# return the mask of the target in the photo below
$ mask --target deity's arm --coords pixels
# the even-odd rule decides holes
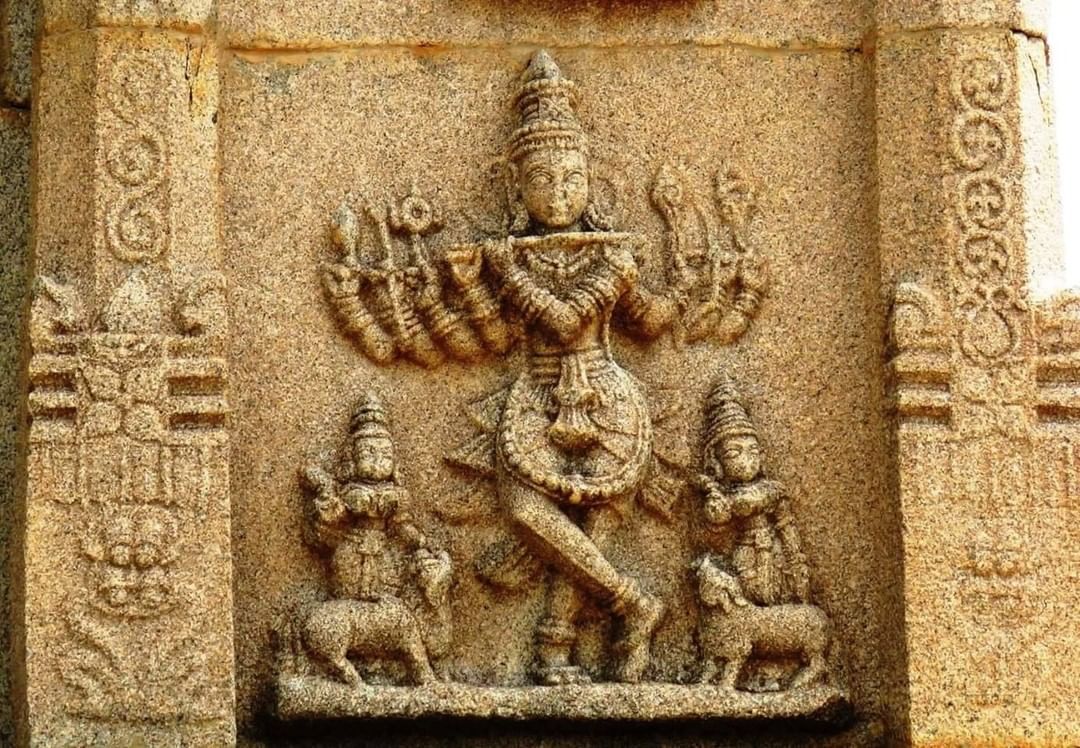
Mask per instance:
[[[738,281],[734,297],[724,319],[721,324],[720,338],[726,340],[734,340],[745,332],[750,322],[756,315],[768,286],[768,278],[766,266],[759,256],[754,253],[749,253],[739,262]]]
[[[677,308],[673,301],[649,290],[637,284],[621,296],[616,308],[616,314],[626,330],[633,335],[648,339],[654,339],[670,328],[676,316]]]
[[[513,334],[511,328],[503,318],[500,300],[481,275],[482,256],[478,246],[455,247],[446,254],[452,281],[460,292],[467,317],[488,350],[496,354],[502,354],[509,350],[513,343]]]

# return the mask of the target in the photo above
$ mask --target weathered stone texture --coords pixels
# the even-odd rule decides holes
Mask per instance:
[[[236,485],[238,623],[240,710],[252,714],[272,668],[266,624],[292,587],[318,580],[302,545],[294,471],[323,433],[336,431],[362,387],[377,389],[386,400],[418,515],[437,528],[455,558],[470,558],[483,547],[476,540],[500,529],[493,517],[445,521],[432,512],[476,512],[468,506],[453,509],[471,490],[443,478],[443,452],[468,433],[460,408],[495,388],[508,371],[505,364],[430,372],[372,368],[339,334],[321,304],[296,303],[295,298],[317,298],[326,219],[344,195],[402,195],[412,178],[447,204],[449,241],[466,241],[477,226],[499,226],[498,187],[486,176],[513,124],[505,103],[524,62],[522,55],[485,50],[421,51],[375,50],[309,60],[237,55],[226,73],[221,117],[228,256],[262,269],[234,278],[236,388],[244,393],[237,419],[238,449],[250,456]],[[867,129],[868,66],[859,55],[838,52],[762,55],[730,49],[656,49],[645,59],[632,49],[566,52],[559,57],[583,91],[581,113],[596,168],[616,185],[625,225],[642,231],[651,248],[662,244],[662,226],[647,193],[662,163],[685,158],[707,169],[722,162],[738,166],[760,186],[762,243],[770,257],[771,297],[738,353],[715,348],[707,363],[690,368],[682,354],[665,347],[653,354],[626,342],[618,350],[651,386],[685,403],[681,450],[693,450],[701,403],[719,368],[728,367],[764,407],[754,408],[770,450],[787,456],[773,468],[800,496],[800,522],[805,535],[835,539],[808,547],[817,576],[848,580],[824,594],[849,657],[845,676],[861,706],[874,711],[889,670],[880,655],[897,647],[887,600],[897,582],[889,577],[892,521],[884,500],[848,502],[842,497],[886,495],[884,406],[878,386],[881,338],[884,321],[875,254],[867,240],[873,209],[862,186],[869,177],[872,137]],[[524,617],[540,599],[492,598],[465,569],[456,589],[462,671],[523,677],[532,635]],[[671,527],[642,518],[642,548],[661,572],[656,584],[684,590],[690,504]],[[691,666],[691,630],[677,620],[663,635],[661,672],[675,674]],[[780,346],[775,343],[829,334],[831,346]],[[657,70],[683,70],[677,90]],[[828,421],[821,412],[855,412],[857,418]],[[448,148],[471,156],[457,162],[443,158]],[[437,116],[410,121],[410,111],[435,111]],[[492,663],[489,641],[501,641],[499,659]],[[481,532],[454,529],[461,522],[480,523]],[[743,105],[717,108],[714,96]],[[657,278],[659,260],[647,269]]]
[[[29,102],[31,86],[31,56],[34,29],[38,16],[39,5],[31,0],[3,0],[0,4],[0,102],[24,108]]]
[[[893,372],[899,421],[897,464],[904,531],[905,622],[912,740],[921,744],[964,744],[986,740],[1054,745],[1069,743],[1079,729],[1067,695],[1077,672],[1070,658],[1065,611],[1076,604],[1075,497],[1066,476],[1076,470],[1072,445],[1077,381],[1071,344],[1034,324],[1061,269],[1050,147],[1051,121],[1044,93],[1047,78],[1044,42],[1009,30],[938,30],[883,36],[876,50],[881,248],[885,286],[896,284]]]
[[[1080,296],[1054,293],[1061,260],[1043,4],[1040,0],[591,2],[375,0],[46,0],[31,114],[0,108],[0,238],[6,257],[0,354],[29,373],[25,401],[9,377],[0,402],[30,410],[25,432],[0,442],[0,491],[27,484],[25,507],[0,507],[25,519],[16,674],[25,680],[25,742],[35,745],[110,745],[437,744],[451,738],[495,744],[951,745],[1076,743],[1074,625],[1080,563]],[[27,3],[0,0],[0,80],[11,103],[28,102]],[[29,121],[34,132],[34,281],[27,277]],[[519,724],[425,721],[445,717],[515,718]]]
[[[1037,36],[1045,35],[1048,6],[1046,0],[921,0],[915,3],[908,0],[877,0],[876,23],[880,31],[979,28],[993,28],[1014,30]]]
[[[10,574],[16,515],[15,495],[20,482],[17,449],[19,442],[19,419],[15,416],[23,409],[23,395],[18,372],[23,363],[23,325],[25,318],[29,272],[29,213],[30,125],[28,112],[0,107],[0,269],[0,370],[7,374],[0,379],[0,410],[8,414],[0,431],[0,561],[0,614],[5,625],[0,625],[0,742],[7,745],[13,739],[11,665],[10,659],[13,612],[11,604]]]
[[[447,4],[423,0],[380,0],[376,2],[323,0],[306,3],[282,4],[271,0],[248,2],[226,0],[219,5],[220,27],[232,46],[294,48],[412,44],[456,45],[495,48],[509,44],[596,47],[692,43],[705,45],[729,43],[771,47],[825,47],[858,48],[868,28],[872,0],[806,0],[793,9],[790,5],[762,0],[707,0],[691,3],[646,2],[642,3],[540,3],[517,0],[469,0]]]
[[[124,27],[169,29],[184,32],[198,32],[204,29],[213,11],[213,0],[41,0],[45,33],[56,33],[78,29],[85,30],[97,27]]]

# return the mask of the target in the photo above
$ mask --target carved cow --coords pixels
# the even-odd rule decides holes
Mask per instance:
[[[704,662],[700,683],[711,683],[719,676],[719,685],[734,691],[738,679],[751,655],[780,656],[798,655],[806,665],[791,680],[790,689],[814,684],[826,676],[826,655],[831,639],[829,619],[818,606],[804,604],[754,605],[743,596],[739,581],[732,575],[718,567],[712,559],[704,556],[696,565],[699,597],[704,608],[699,633]]]
[[[364,682],[349,658],[354,656],[372,660],[399,660],[405,663],[412,683],[418,685],[438,681],[428,656],[442,655],[449,643],[450,613],[448,592],[451,570],[449,557],[442,552],[419,568],[420,600],[412,607],[399,597],[387,594],[372,600],[336,599],[317,603],[303,615],[297,633],[303,648],[312,659],[326,667],[332,675],[349,685],[359,685]]]

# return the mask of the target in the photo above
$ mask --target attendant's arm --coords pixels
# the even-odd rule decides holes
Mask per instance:
[[[794,520],[794,515],[788,499],[785,495],[778,504],[774,515],[777,528],[784,554],[788,574],[793,593],[799,602],[809,602],[809,571],[805,556],[801,549],[800,538]]]
[[[704,511],[707,522],[715,526],[724,526],[732,520],[732,504],[731,499],[720,484],[709,475],[699,475],[697,481],[698,485],[705,494],[705,504]]]
[[[784,489],[780,483],[762,477],[751,482],[739,486],[733,489],[732,494],[733,505],[735,514],[741,517],[747,517],[765,512],[771,512],[778,502],[783,494]]]
[[[314,511],[311,525],[312,539],[322,546],[335,547],[340,539],[339,524],[347,517],[347,510],[338,493],[336,483],[331,475],[319,465],[311,464],[301,471],[300,482],[314,494],[312,507]]]
[[[391,514],[387,522],[387,530],[402,541],[410,551],[428,548],[428,540],[421,530],[413,523],[412,518],[405,505],[409,497],[407,491],[399,488],[400,493],[395,511]]]

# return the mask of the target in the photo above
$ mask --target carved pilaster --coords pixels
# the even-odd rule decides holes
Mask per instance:
[[[217,237],[216,154],[217,66],[213,43],[193,34],[209,10],[208,3],[72,3],[45,3],[46,28],[34,91],[37,153],[34,249],[37,274],[30,317],[29,418],[24,542],[26,737],[34,745],[69,744],[95,734],[105,743],[225,745],[235,736],[230,538],[225,286]]]
[[[1067,612],[1077,597],[1065,570],[1075,563],[1076,497],[1069,475],[1076,470],[1076,370],[1072,364],[1069,304],[1044,306],[1038,296],[1054,263],[1052,211],[1037,209],[1055,198],[1045,181],[1054,164],[1045,147],[1049,117],[1047,61],[1038,3],[879,3],[876,61],[881,247],[885,287],[895,289],[892,320],[892,375],[897,423],[897,482],[904,529],[905,605],[910,731],[915,744],[986,739],[1052,741],[1076,733],[1077,724],[1064,696],[1078,675],[1067,653]],[[914,128],[908,112],[919,111]]]

